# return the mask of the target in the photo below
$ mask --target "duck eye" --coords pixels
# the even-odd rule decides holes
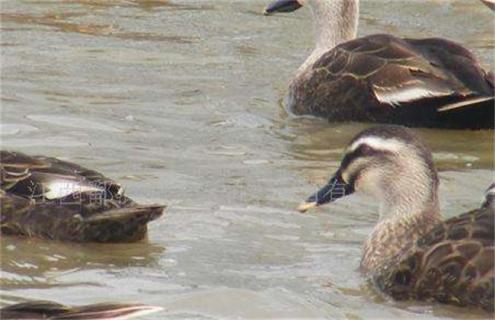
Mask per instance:
[[[364,156],[368,156],[372,155],[375,151],[375,150],[366,144],[362,144],[360,148],[360,153]]]

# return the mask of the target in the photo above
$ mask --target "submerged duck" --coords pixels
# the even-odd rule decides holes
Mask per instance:
[[[463,306],[476,306],[488,311],[494,312],[495,271],[494,266],[494,228],[495,210],[490,204],[444,221],[439,211],[438,188],[439,182],[430,151],[416,135],[405,127],[389,125],[367,129],[356,136],[349,144],[339,168],[327,185],[306,200],[298,209],[303,212],[309,209],[338,199],[356,191],[373,197],[380,203],[379,220],[365,243],[360,269],[381,291],[397,300],[415,299],[420,300],[431,300]]]
[[[265,9],[265,14],[294,11],[304,5],[309,5],[315,21],[316,37],[316,48],[299,69],[290,84],[287,102],[288,109],[296,115],[312,115],[326,118],[332,121],[359,121],[401,124],[411,126],[450,128],[494,128],[494,76],[483,69],[473,54],[458,44],[448,40],[438,38],[416,39],[404,39],[385,34],[376,34],[356,39],[359,15],[359,0],[276,0]]]
[[[1,209],[0,230],[2,235],[17,235],[57,240],[84,242],[131,242],[143,239],[147,232],[147,223],[161,216],[164,206],[160,205],[138,205],[131,199],[124,195],[123,189],[119,184],[97,172],[72,163],[54,158],[41,156],[29,156],[18,152],[0,151],[0,205]]]
[[[30,302],[20,303],[5,307],[0,309],[0,318],[5,320],[22,319],[39,320],[44,319],[48,320],[75,319],[101,319],[114,320],[128,319],[156,312],[163,310],[164,308],[140,304],[125,304],[109,303],[95,304],[76,307],[72,307],[48,301],[32,301]]]

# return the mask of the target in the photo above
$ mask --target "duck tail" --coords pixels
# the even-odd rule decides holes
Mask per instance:
[[[112,209],[84,218],[83,222],[84,234],[84,241],[109,242],[132,242],[141,240],[145,238],[147,230],[147,223],[161,216],[166,206],[162,205],[136,205],[136,206]]]
[[[151,221],[156,219],[161,216],[166,206],[164,205],[135,205],[137,206],[126,207],[107,210],[98,214],[95,214],[85,219],[86,222],[90,224],[96,224],[108,221],[120,222],[124,222],[136,224],[145,224]]]
[[[452,103],[444,105],[436,110],[440,113],[455,111],[462,108],[471,107],[475,107],[479,106],[486,105],[493,108],[495,107],[495,97],[493,96],[484,96],[480,97],[473,97]]]
[[[71,307],[48,301],[32,301],[23,303],[16,304],[0,309],[0,318],[5,320],[18,319],[29,319],[33,320],[42,319],[50,319],[54,320],[71,319],[75,320],[82,319],[97,319],[120,320],[145,315],[163,310],[163,308],[154,306],[139,304],[129,304],[107,303],[95,304],[76,307]]]
[[[446,124],[453,124],[448,126],[453,128],[474,129],[491,129],[495,128],[495,96],[478,96],[476,97],[470,97],[463,99],[464,100],[445,104],[437,109],[437,114],[441,121]]]

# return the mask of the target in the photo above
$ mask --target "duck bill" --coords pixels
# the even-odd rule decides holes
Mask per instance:
[[[264,13],[265,15],[269,15],[273,13],[280,12],[292,12],[300,8],[301,4],[296,0],[276,0],[271,3],[265,8]]]
[[[301,212],[305,212],[310,209],[327,203],[332,202],[340,198],[348,195],[354,193],[354,188],[353,184],[348,184],[342,179],[341,175],[338,171],[329,181],[328,183],[317,192],[309,197],[306,201],[299,206],[298,209]]]

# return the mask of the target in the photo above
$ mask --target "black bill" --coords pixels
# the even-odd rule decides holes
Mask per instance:
[[[311,208],[327,203],[332,202],[340,198],[353,193],[354,191],[354,184],[347,184],[342,178],[340,172],[337,172],[329,181],[329,182],[316,193],[312,195],[303,203],[298,207],[298,211],[304,212]]]
[[[300,8],[301,4],[296,0],[276,0],[271,3],[265,8],[264,13],[265,15],[269,15],[276,12],[291,12],[296,10]]]

